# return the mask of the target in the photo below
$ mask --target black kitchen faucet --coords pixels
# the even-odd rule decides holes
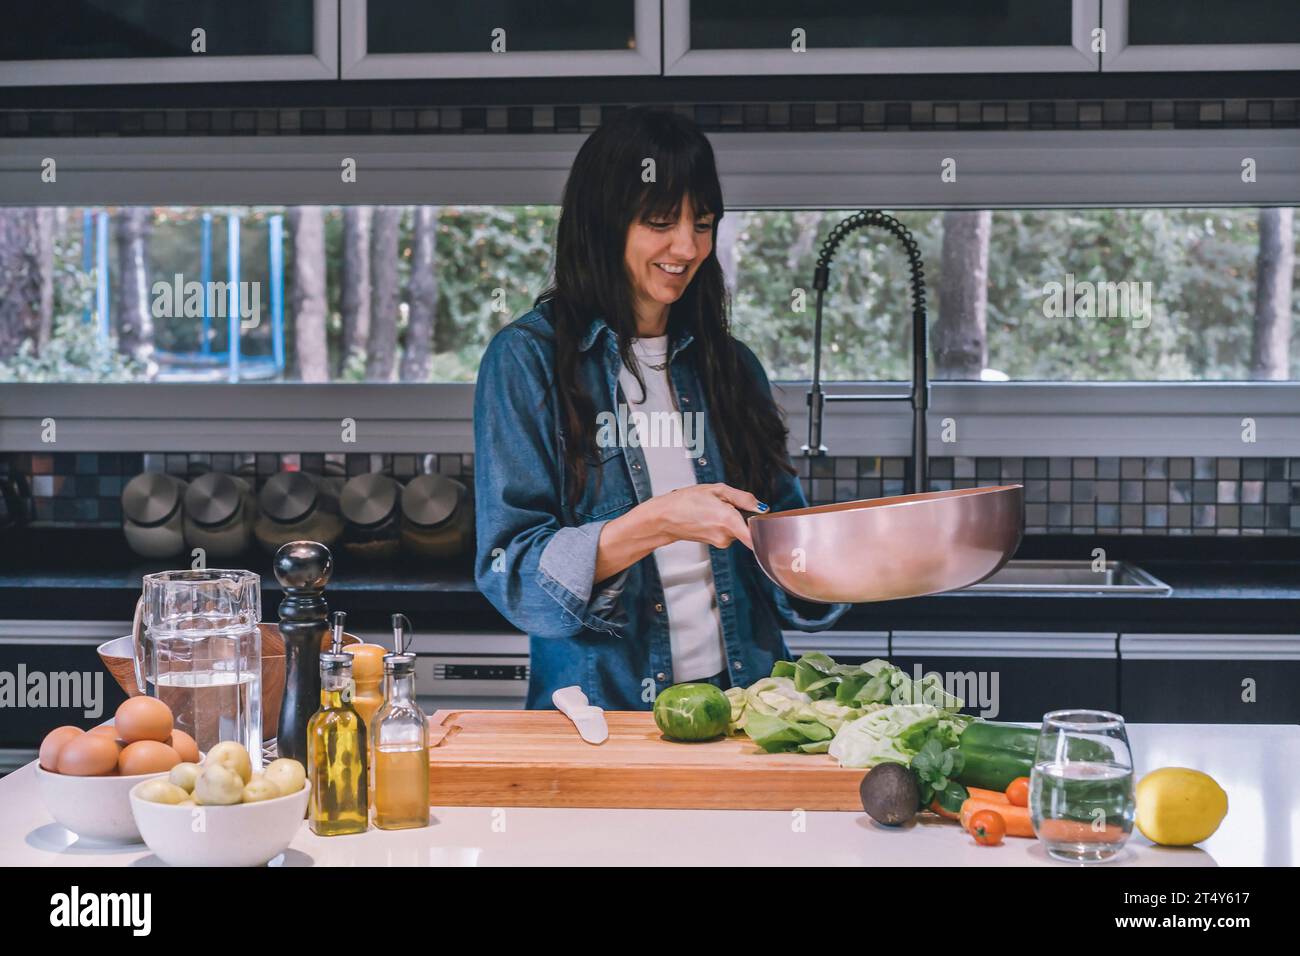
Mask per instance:
[[[807,396],[809,411],[807,444],[802,449],[804,455],[811,457],[825,456],[827,449],[821,442],[824,406],[825,401],[910,401],[913,411],[911,492],[921,492],[928,489],[927,435],[926,414],[929,404],[927,320],[923,263],[918,245],[911,232],[896,219],[878,210],[863,210],[840,222],[822,245],[815,270],[816,310],[812,384]],[[907,396],[878,393],[856,394],[826,394],[821,390],[820,377],[823,298],[829,284],[830,265],[837,247],[852,233],[867,226],[882,229],[899,239],[907,253],[911,274],[913,335],[912,340],[913,375],[911,392]]]

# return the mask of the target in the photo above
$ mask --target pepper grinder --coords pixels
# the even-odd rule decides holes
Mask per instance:
[[[292,758],[306,765],[308,757],[307,736],[308,724],[320,705],[321,683],[319,658],[324,637],[329,631],[329,609],[322,592],[332,573],[332,557],[328,548],[318,542],[301,540],[286,543],[277,550],[274,563],[274,573],[286,596],[279,605],[280,629],[285,651],[285,677],[277,736],[277,756]]]

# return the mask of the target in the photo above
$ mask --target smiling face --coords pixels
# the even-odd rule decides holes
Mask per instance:
[[[677,219],[650,215],[648,219],[636,221],[629,227],[625,249],[625,267],[632,286],[632,294],[637,316],[638,334],[644,337],[664,334],[669,306],[680,298],[701,264],[712,253],[714,214],[704,211],[697,213],[688,195],[682,200]]]

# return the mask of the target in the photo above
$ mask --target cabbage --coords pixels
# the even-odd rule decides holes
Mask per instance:
[[[946,692],[937,674],[925,675],[920,682],[914,681],[900,669],[881,659],[874,659],[860,665],[847,667],[841,674],[834,692],[835,700],[841,704],[861,707],[867,704],[926,704],[947,711],[958,711],[965,704],[962,700]]]
[[[731,688],[726,693],[732,708],[729,733],[745,732],[763,749],[773,753],[799,749],[805,752],[825,752],[835,732],[847,721],[860,717],[864,710],[837,704],[833,699],[814,700],[807,694],[796,689],[795,679],[784,677],[764,678],[747,688]]]
[[[943,711],[927,704],[901,704],[878,709],[842,726],[830,744],[828,752],[837,759],[842,767],[869,768],[887,762],[908,765],[933,731],[938,728]]]
[[[792,679],[781,677],[769,677],[761,679],[746,689],[732,688],[726,692],[732,706],[731,732],[745,729],[750,714],[755,713],[773,717],[793,716],[797,710],[813,702],[809,696],[797,690]]]
[[[767,752],[830,752],[843,766],[866,767],[889,761],[907,764],[930,735],[953,747],[966,719],[954,713],[964,705],[961,700],[945,692],[937,675],[928,675],[917,683],[888,661],[874,659],[861,664],[840,664],[824,653],[808,653],[794,661],[776,661],[770,677],[763,678],[746,688],[732,688],[725,692],[731,706],[729,733],[745,733]]]
[[[838,731],[843,724],[858,718],[865,712],[863,708],[857,708],[841,705],[831,700],[820,700],[810,703],[802,713],[815,715],[818,720],[834,731]],[[867,705],[874,708],[880,705]]]

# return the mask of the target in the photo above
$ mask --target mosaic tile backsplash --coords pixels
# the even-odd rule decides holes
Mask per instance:
[[[820,99],[812,101],[678,102],[674,107],[692,117],[706,132],[971,130],[1257,128],[1294,128],[1300,124],[1300,100],[1293,96],[1242,98],[1211,97],[887,100]],[[627,104],[574,104],[395,107],[379,103],[372,107],[292,108],[0,110],[0,135],[11,137],[108,136],[275,136],[384,134],[583,133],[595,130],[607,113]]]
[[[1025,486],[1026,534],[1249,535],[1300,535],[1300,458],[1122,457],[1033,458],[937,457],[930,459],[930,491],[1018,482]],[[280,469],[347,476],[381,470],[402,481],[421,473],[439,473],[472,482],[472,454],[272,454],[0,453],[0,487],[5,488],[0,524],[7,514],[27,515],[35,524],[96,527],[117,526],[121,519],[119,498],[123,485],[140,471],[165,471],[185,478],[210,470],[238,473],[260,484]],[[912,465],[905,457],[838,457],[794,459],[807,497],[814,504],[902,494]]]

